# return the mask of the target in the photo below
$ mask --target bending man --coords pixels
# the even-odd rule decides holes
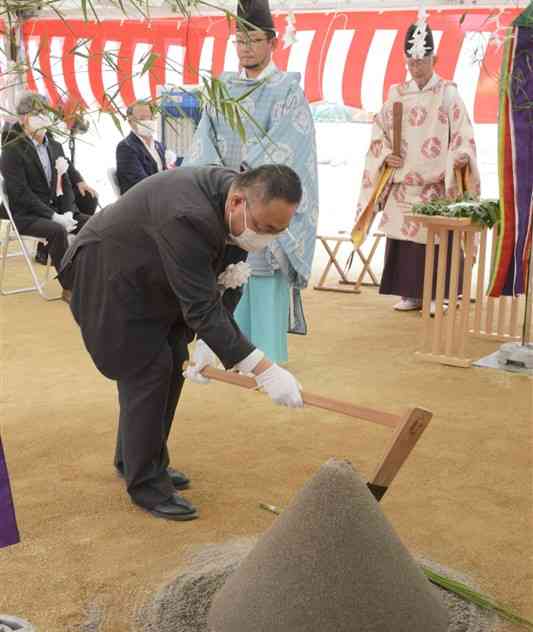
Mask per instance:
[[[299,385],[291,374],[271,362],[243,336],[231,314],[240,297],[240,290],[226,290],[222,296],[217,280],[228,264],[244,260],[248,251],[260,249],[285,230],[303,194],[299,178],[289,167],[271,164],[240,175],[226,168],[187,168],[162,172],[142,181],[111,205],[91,219],[66,253],[60,278],[64,287],[72,290],[71,311],[80,327],[84,343],[99,371],[117,382],[120,410],[115,466],[125,478],[131,500],[157,516],[175,520],[187,520],[197,517],[196,509],[175,491],[188,486],[187,476],[170,468],[167,441],[183,384],[182,365],[188,358],[187,344],[197,335],[197,342],[188,376],[202,382],[199,372],[218,355],[225,367],[255,374],[258,383],[278,403],[293,407],[302,406]]]

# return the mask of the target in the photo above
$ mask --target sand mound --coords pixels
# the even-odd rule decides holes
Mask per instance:
[[[192,555],[188,564],[181,570],[174,580],[160,590],[151,602],[138,613],[136,629],[140,632],[208,632],[207,618],[214,594],[233,573],[257,543],[257,538],[243,538],[229,541],[219,545],[210,545]],[[467,603],[451,594],[436,587],[431,588],[445,602],[449,615],[449,626],[447,632],[492,632],[495,627],[494,617],[488,615],[473,605]],[[419,561],[435,570],[472,585],[467,578],[425,559]]]
[[[216,596],[207,622],[213,632],[352,632],[358,630],[369,632],[395,631],[402,632],[446,632],[448,628],[448,613],[441,599],[436,596],[423,573],[397,535],[363,480],[348,461],[331,459],[321,467],[296,495],[288,507],[259,540],[257,545]]]

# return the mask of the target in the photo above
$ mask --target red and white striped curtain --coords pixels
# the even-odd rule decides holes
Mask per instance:
[[[225,17],[199,17],[186,20],[175,18],[148,20],[107,20],[99,23],[74,20],[35,20],[25,24],[24,37],[32,68],[28,73],[29,88],[48,94],[55,104],[65,93],[91,107],[106,107],[104,93],[114,94],[119,85],[118,105],[128,104],[138,98],[155,97],[158,84],[193,85],[199,82],[199,71],[211,71],[216,75],[223,70],[237,70],[237,60]],[[303,86],[309,101],[327,100],[375,112],[379,109],[391,85],[404,80],[406,72],[403,54],[404,31],[416,18],[416,11],[348,11],[331,13],[296,13],[297,42],[287,48],[278,47],[274,59],[280,69],[302,73]],[[437,71],[442,77],[456,81],[475,123],[495,123],[497,118],[498,78],[502,49],[489,38],[495,30],[510,23],[519,11],[507,9],[495,21],[492,8],[430,11],[429,22],[434,32],[438,55]],[[287,16],[280,13],[275,19],[278,32],[283,36]],[[151,53],[158,56],[149,71],[141,75],[143,64]],[[106,53],[111,53],[117,65],[105,63]]]

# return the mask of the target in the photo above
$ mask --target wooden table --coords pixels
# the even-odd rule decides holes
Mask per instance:
[[[467,218],[449,218],[441,216],[426,216],[411,213],[404,215],[408,221],[422,224],[428,231],[426,249],[422,315],[424,327],[422,350],[416,353],[419,358],[432,362],[461,367],[469,367],[473,360],[467,357],[465,351],[465,342],[469,327],[469,310],[472,282],[472,271],[475,255],[476,233],[483,231],[483,226],[473,222]],[[449,234],[452,234],[452,246],[448,308],[446,314],[444,307]],[[435,301],[435,315],[433,320],[430,310],[432,301],[435,260],[435,245],[437,237],[439,242],[439,253],[437,265],[437,281]],[[458,300],[460,265],[464,247],[464,271],[462,297]]]

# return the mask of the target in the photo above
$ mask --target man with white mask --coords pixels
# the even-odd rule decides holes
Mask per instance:
[[[117,382],[120,412],[114,467],[125,479],[132,501],[158,517],[174,520],[190,520],[197,517],[197,510],[176,492],[189,486],[188,476],[170,467],[167,440],[184,381],[182,366],[188,358],[187,346],[196,334],[197,342],[186,377],[201,384],[208,381],[200,372],[219,357],[224,367],[255,375],[258,385],[278,404],[294,407],[303,406],[299,383],[290,373],[267,359],[241,332],[232,315],[242,293],[236,283],[224,283],[222,273],[235,270],[228,265],[243,262],[248,253],[265,247],[286,230],[302,197],[301,179],[287,165],[267,165],[242,173],[221,167],[185,168],[166,171],[147,178],[91,219],[66,253],[59,279],[65,289],[72,290],[71,311],[80,327],[84,343],[100,373]]]
[[[55,123],[52,119],[52,111],[47,99],[37,93],[27,92],[21,95],[16,107],[19,122],[11,126],[2,149],[1,167],[10,207],[18,230],[24,234],[46,239],[53,264],[58,270],[62,258],[68,247],[68,234],[77,232],[90,217],[78,211],[75,200],[74,186],[86,186],[80,174],[67,162],[62,146],[47,132]]]
[[[175,160],[175,156],[169,156],[170,152],[166,152],[164,146],[156,140],[157,130],[157,123],[154,109],[149,101],[138,101],[127,108],[128,121],[132,130],[130,134],[117,145],[116,152],[116,173],[121,194],[125,193],[130,188],[145,178],[161,171],[167,169],[167,159],[172,164]]]

